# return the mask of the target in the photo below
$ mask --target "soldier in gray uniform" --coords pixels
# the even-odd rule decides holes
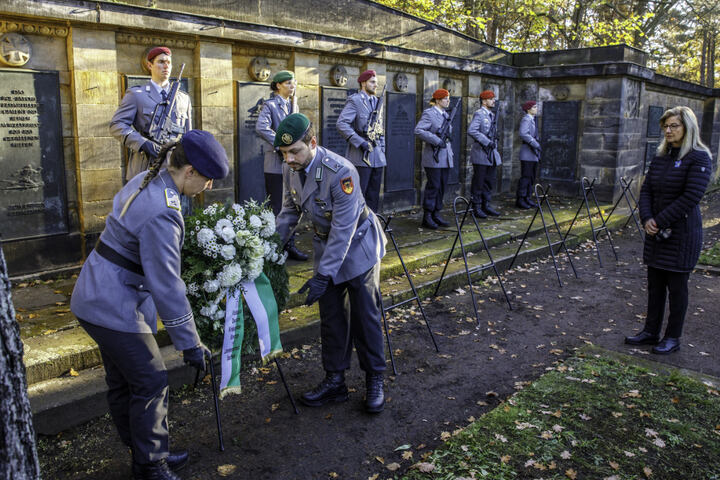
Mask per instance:
[[[280,122],[290,114],[299,112],[295,95],[296,84],[293,72],[284,70],[275,74],[270,85],[273,92],[270,99],[264,102],[256,123],[255,131],[265,141],[264,166],[265,189],[268,196],[273,213],[277,216],[282,208],[283,181],[282,176],[283,159],[282,155],[274,146],[275,133]],[[306,261],[308,256],[296,248],[294,234],[287,243],[286,248],[289,258],[300,261]]]
[[[380,262],[385,253],[386,239],[378,218],[366,205],[362,194],[357,187],[359,180],[358,173],[349,161],[319,146],[309,119],[301,114],[292,114],[281,123],[277,131],[274,145],[280,148],[286,163],[283,168],[284,192],[283,208],[277,219],[277,230],[282,240],[286,240],[302,216],[308,216],[315,230],[314,245],[314,276],[303,285],[299,292],[309,291],[306,301],[307,306],[318,300],[321,320],[322,360],[326,375],[318,386],[301,397],[302,402],[309,406],[320,406],[326,403],[346,401],[348,397],[344,371],[349,368],[353,345],[356,350],[361,368],[366,372],[366,387],[365,410],[372,413],[381,412],[384,406],[383,373],[386,367],[381,326],[381,299],[379,289]]]
[[[440,138],[438,135],[444,124],[450,120],[449,116],[446,110],[450,103],[450,95],[447,89],[438,89],[433,94],[430,102],[432,107],[425,109],[413,132],[423,141],[422,158],[422,165],[425,170],[427,179],[423,195],[423,207],[424,211],[422,226],[431,229],[436,229],[450,225],[439,215],[443,205],[444,192],[447,186],[449,172],[453,165],[453,153],[449,138]],[[449,134],[453,130],[450,126]]]
[[[105,369],[110,411],[122,441],[132,450],[133,473],[135,479],[178,479],[174,472],[187,462],[188,452],[169,452],[167,412],[168,404],[168,374],[153,334],[157,332],[157,316],[161,319],[176,349],[182,350],[185,361],[204,371],[206,358],[210,353],[197,334],[192,311],[186,296],[186,287],[180,276],[181,250],[185,232],[180,203],[180,193],[192,197],[211,187],[214,179],[224,178],[230,170],[225,150],[209,132],[191,129],[178,143],[166,145],[160,153],[172,152],[166,169],[160,169],[161,160],[155,160],[145,176],[135,176],[114,197],[112,210],[107,217],[105,229],[83,266],[71,297],[71,309],[83,327],[99,346]]]
[[[369,208],[375,212],[378,212],[380,191],[382,180],[382,175],[386,164],[384,135],[379,136],[376,145],[372,145],[368,138],[367,132],[369,118],[378,105],[379,99],[376,95],[378,85],[375,70],[367,70],[358,77],[360,88],[359,92],[349,97],[336,122],[337,129],[343,137],[347,140],[348,144],[345,156],[356,168],[360,179],[360,188]],[[379,121],[380,128],[383,124],[382,117]]]
[[[521,172],[517,187],[516,196],[516,207],[523,209],[529,209],[537,206],[537,204],[533,199],[533,187],[538,163],[541,152],[541,148],[538,138],[538,131],[535,119],[537,112],[537,106],[535,101],[527,101],[521,106],[526,113],[521,120],[519,127],[519,135],[522,141],[519,153],[519,157],[521,168]]]
[[[110,133],[121,142],[122,146],[130,149],[132,153],[128,161],[125,179],[127,181],[148,168],[150,161],[157,158],[162,146],[145,137],[148,128],[152,119],[152,115],[157,105],[166,99],[170,86],[169,81],[172,69],[171,50],[166,47],[155,47],[148,52],[147,63],[152,79],[142,86],[128,88],[118,108],[110,121]],[[171,120],[188,132],[192,127],[190,98],[186,93],[178,91],[174,110]]]
[[[495,184],[496,172],[496,167],[502,163],[496,142],[497,124],[495,116],[491,110],[495,104],[495,93],[487,89],[480,94],[482,105],[475,113],[468,128],[468,133],[473,142],[470,156],[473,167],[473,176],[471,186],[471,198],[475,215],[480,218],[485,218],[489,215],[495,216],[500,215],[499,211],[495,210],[490,203]]]

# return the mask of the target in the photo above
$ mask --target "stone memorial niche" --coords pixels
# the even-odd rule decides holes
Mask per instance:
[[[0,225],[3,241],[68,233],[68,227],[60,100],[59,78],[57,72],[21,72],[0,69],[0,163],[3,175],[0,179]]]
[[[415,176],[415,140],[414,131],[416,112],[416,95],[403,93],[387,92],[385,112],[386,122],[385,136],[387,165],[385,169],[385,183],[383,201],[383,210],[395,208],[410,207],[414,204],[415,196],[414,180]]]
[[[542,106],[543,110],[541,135],[542,155],[540,163],[540,178],[550,180],[558,180],[571,183],[575,182],[577,163],[579,113],[580,101],[545,101]]]
[[[241,202],[252,199],[262,203],[266,197],[263,168],[264,164],[264,156],[267,149],[272,148],[255,132],[256,122],[264,102],[270,95],[271,91],[268,84],[264,83],[244,82],[237,82],[237,123],[238,127],[237,138],[238,161],[236,170],[237,174],[237,199]]]
[[[345,156],[347,145],[346,140],[342,137],[337,129],[336,124],[338,118],[349,96],[356,93],[357,89],[351,89],[323,86],[321,89],[321,113],[320,145],[342,156]]]
[[[647,138],[660,137],[662,134],[659,122],[664,112],[664,108],[660,106],[649,106],[648,114],[647,131]]]

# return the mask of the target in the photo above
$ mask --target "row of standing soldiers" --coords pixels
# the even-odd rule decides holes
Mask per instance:
[[[73,293],[71,309],[99,346],[106,369],[110,410],[120,436],[131,452],[133,476],[138,479],[178,479],[176,472],[188,462],[187,450],[169,451],[167,371],[153,336],[158,315],[186,362],[203,370],[210,352],[200,341],[180,273],[180,254],[185,233],[183,214],[189,213],[189,199],[207,189],[230,172],[225,149],[208,132],[193,130],[190,98],[169,84],[173,55],[166,46],[150,49],[146,62],[152,78],[145,85],[129,88],[109,125],[113,135],[132,152],[126,175],[127,183],[117,195],[96,249],[88,256]],[[381,327],[380,262],[385,253],[386,237],[376,212],[385,160],[385,143],[381,130],[370,136],[368,122],[382,126],[382,94],[378,98],[376,72],[369,70],[358,76],[360,91],[349,97],[336,126],[348,143],[344,158],[318,145],[311,121],[297,110],[294,75],[288,71],[278,72],[272,79],[273,96],[265,102],[257,120],[256,132],[269,144],[264,160],[265,183],[280,235],[292,259],[307,260],[307,256],[293,245],[294,230],[303,217],[313,226],[314,274],[299,291],[307,292],[306,305],[319,302],[324,379],[300,398],[304,404],[314,407],[349,399],[345,378],[354,346],[366,378],[365,411],[375,414],[384,410],[384,373],[386,366]],[[449,92],[438,89],[415,131],[424,142],[423,163],[428,179],[422,203],[426,211],[423,222],[429,229],[445,224],[439,214],[453,156],[449,141]],[[483,106],[475,115],[468,131],[473,138],[473,206],[478,216],[499,214],[490,204],[496,167],[501,162],[494,137],[493,92],[482,93]],[[175,139],[165,143],[146,133],[158,105],[169,109]],[[536,164],[539,152],[532,105],[520,128],[533,156],[521,153],[521,161]],[[526,208],[535,168],[523,168],[518,206]],[[103,286],[108,276],[119,279],[109,290]]]

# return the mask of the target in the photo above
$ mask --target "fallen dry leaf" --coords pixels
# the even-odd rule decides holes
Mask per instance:
[[[570,468],[565,471],[565,475],[572,480],[575,480],[577,477],[577,472]]]
[[[379,463],[383,464],[385,463],[385,459],[383,457],[377,456],[375,458]]]
[[[560,453],[560,457],[565,460],[569,459],[572,456],[569,451],[565,450],[564,451]]]
[[[614,470],[618,470],[619,468],[619,464],[617,462],[611,461],[610,460],[609,464]]]
[[[500,458],[500,459],[502,463],[508,463],[511,458],[511,456],[509,455],[505,455]]]
[[[424,462],[420,462],[415,464],[411,467],[418,469],[420,472],[427,473],[434,471],[435,467],[435,465],[431,463]]]
[[[221,476],[229,476],[234,473],[236,469],[236,465],[230,464],[224,464],[226,465],[221,465],[217,467],[218,474]]]
[[[379,473],[377,473],[369,477],[368,478],[367,480],[377,480],[379,476]]]
[[[652,469],[648,467],[644,467],[643,470],[644,473],[647,478],[650,478],[652,474]]]
[[[339,474],[338,474],[335,472],[329,472],[328,476],[331,478],[339,478]]]
[[[69,375],[73,377],[79,376],[79,373],[71,367],[69,371]]]
[[[404,451],[402,454],[403,461],[404,460],[408,460],[412,458],[413,456],[413,452],[411,451]]]
[[[392,462],[386,466],[387,469],[391,471],[395,471],[399,469],[400,467],[400,465],[396,462]]]

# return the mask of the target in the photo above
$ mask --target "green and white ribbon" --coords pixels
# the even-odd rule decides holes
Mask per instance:
[[[256,323],[261,357],[264,364],[276,357],[283,352],[280,340],[278,318],[278,309],[270,282],[266,275],[263,273],[252,282],[243,282],[240,289],[231,294],[227,293],[224,335],[221,362],[222,371],[220,389],[220,398],[229,393],[241,393],[240,379],[242,344],[244,333],[244,318],[241,297],[242,292],[251,314]]]

